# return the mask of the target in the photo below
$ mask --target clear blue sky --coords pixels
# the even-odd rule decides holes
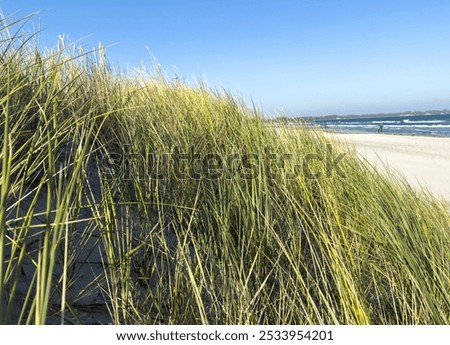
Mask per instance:
[[[41,44],[48,47],[56,42],[59,34],[67,34],[72,41],[90,35],[81,42],[85,47],[94,47],[101,41],[108,46],[109,59],[124,67],[138,65],[142,60],[150,63],[153,55],[166,70],[176,66],[179,74],[188,78],[202,76],[209,84],[220,85],[234,93],[261,104],[267,113],[282,110],[292,115],[348,114],[450,108],[450,1],[446,0],[261,0],[209,0],[45,1],[0,0],[0,7],[6,15],[15,13],[16,18],[41,9],[40,20],[42,25]]]

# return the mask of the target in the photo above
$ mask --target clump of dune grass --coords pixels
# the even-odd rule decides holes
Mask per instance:
[[[413,189],[399,176],[382,174],[360,160],[343,145],[324,136],[320,131],[304,128],[271,128],[258,109],[250,109],[226,92],[201,85],[193,87],[159,73],[142,71],[131,76],[123,75],[109,66],[102,49],[87,53],[61,41],[55,51],[41,52],[34,39],[22,34],[20,26],[26,19],[15,22],[2,18],[0,26],[0,156],[0,323],[38,324],[51,323],[178,324],[446,324],[450,323],[450,219],[447,207],[431,196]],[[87,281],[86,272],[96,273]]]

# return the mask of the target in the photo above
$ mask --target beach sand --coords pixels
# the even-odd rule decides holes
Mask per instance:
[[[387,165],[392,169],[398,172],[405,177],[410,184],[415,187],[424,187],[438,197],[450,201],[450,138],[444,138],[398,135],[372,134],[332,134],[340,140],[348,143],[354,146],[358,154],[366,158],[369,162],[382,169]]]

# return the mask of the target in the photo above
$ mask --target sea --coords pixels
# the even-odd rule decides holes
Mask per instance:
[[[429,136],[450,137],[450,114],[438,114],[436,115],[403,115],[376,117],[344,118],[337,118],[333,120],[316,120],[315,124],[323,129],[327,129],[346,132],[360,132],[377,133],[382,125],[382,133],[391,134],[416,135]]]

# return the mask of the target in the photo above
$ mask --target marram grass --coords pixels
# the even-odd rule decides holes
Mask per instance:
[[[38,324],[51,323],[184,324],[450,324],[450,217],[445,204],[411,187],[399,176],[379,173],[340,144],[312,129],[271,128],[257,109],[249,109],[229,94],[200,85],[193,87],[159,73],[142,73],[125,77],[108,65],[102,50],[86,53],[60,42],[56,50],[44,53],[15,27],[23,22],[12,24],[2,18],[0,46],[0,160],[0,323]]]

